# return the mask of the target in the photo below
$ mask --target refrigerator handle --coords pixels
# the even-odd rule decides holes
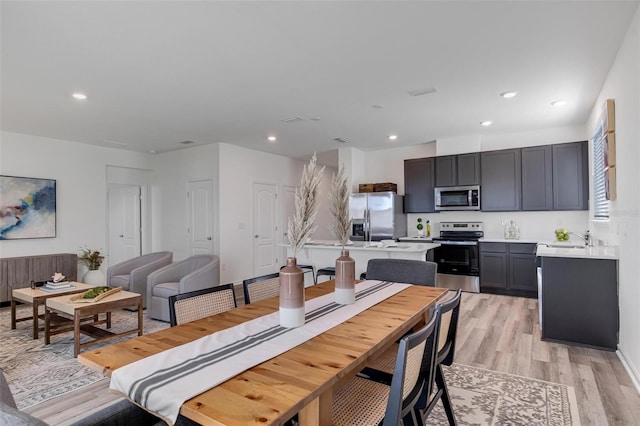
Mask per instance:
[[[366,235],[366,239],[367,241],[371,241],[371,220],[370,209],[366,209],[366,226],[367,230]]]

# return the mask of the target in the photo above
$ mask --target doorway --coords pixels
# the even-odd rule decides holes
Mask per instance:
[[[254,241],[254,276],[259,276],[277,272],[279,265],[277,246],[280,239],[278,230],[277,215],[277,189],[275,184],[254,183],[253,188],[253,219]]]
[[[108,188],[108,223],[109,265],[113,265],[118,263],[141,255],[142,251],[141,219],[142,205],[142,187],[138,185],[132,185],[110,184]]]
[[[188,223],[189,255],[208,254],[213,254],[214,250],[213,233],[214,214],[213,211],[213,182],[210,178],[205,180],[188,181]]]

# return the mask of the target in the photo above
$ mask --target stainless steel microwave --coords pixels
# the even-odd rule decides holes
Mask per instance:
[[[435,210],[439,211],[476,210],[480,210],[480,186],[476,185],[472,185],[470,186],[443,187],[435,188]]]

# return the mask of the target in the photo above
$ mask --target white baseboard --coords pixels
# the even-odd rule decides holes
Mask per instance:
[[[628,362],[623,352],[619,349],[615,352],[619,358],[625,369],[629,375],[632,382],[637,391],[640,393],[640,375],[636,369]]]

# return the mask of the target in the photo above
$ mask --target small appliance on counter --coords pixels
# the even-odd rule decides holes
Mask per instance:
[[[432,239],[434,243],[438,243],[441,245],[433,250],[434,254],[433,259],[438,264],[437,287],[442,287],[454,290],[461,289],[468,292],[479,293],[479,251],[478,242],[484,235],[482,222],[440,222],[440,237]]]

